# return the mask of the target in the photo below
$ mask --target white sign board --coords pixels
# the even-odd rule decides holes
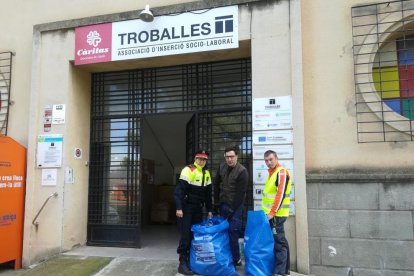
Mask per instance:
[[[292,101],[291,96],[280,96],[282,97],[265,98],[261,98],[253,99],[252,108],[252,116],[253,130],[263,130],[288,129],[292,128]]]
[[[268,175],[268,169],[264,161],[260,160],[253,160],[253,183],[256,184],[263,184],[266,182]],[[291,181],[293,185],[294,182],[294,175],[293,164],[293,160],[279,160],[279,163],[288,170],[291,176]]]
[[[52,118],[52,124],[64,124],[65,122],[65,104],[59,104],[57,105],[53,105]]]
[[[238,6],[225,7],[208,10],[202,10],[191,13],[185,13],[175,16],[165,16],[155,17],[154,21],[149,23],[138,20],[123,21],[112,23],[112,61],[170,55],[233,48],[238,48]]]
[[[255,184],[253,187],[253,198],[254,200],[259,199],[263,198],[262,197],[263,192],[264,188],[264,184]]]
[[[56,186],[57,182],[57,169],[42,169],[42,178],[41,185],[44,186]]]
[[[258,146],[254,146],[253,149],[253,159],[260,160],[264,160],[264,153],[268,150],[272,150],[276,152],[278,157],[278,159],[293,159],[293,145],[289,144],[291,145],[278,145]]]
[[[291,130],[281,130],[279,131],[262,131],[258,132],[254,131],[253,134],[253,144],[255,145],[259,145],[280,144],[292,144],[293,138],[293,131]]]
[[[59,134],[53,134],[55,135],[49,134],[51,135],[39,135],[37,142],[37,153],[36,157],[37,161],[37,168],[46,168],[61,167],[62,163],[63,138],[63,135]]]
[[[75,65],[124,60],[164,56],[235,48],[239,48],[238,29],[238,5],[182,13],[173,15],[156,16],[152,22],[147,22],[137,19],[79,27],[75,29]]]

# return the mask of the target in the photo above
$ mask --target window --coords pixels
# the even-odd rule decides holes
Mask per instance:
[[[378,4],[355,7],[352,10],[354,57],[354,67],[356,91],[356,112],[358,136],[358,142],[369,142],[414,141],[414,22],[411,18],[414,14],[414,0],[396,1]]]
[[[8,118],[9,110],[10,96],[11,72],[12,52],[2,52],[0,55],[0,134],[7,135]]]

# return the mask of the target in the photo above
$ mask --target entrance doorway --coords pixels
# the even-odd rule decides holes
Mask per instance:
[[[164,228],[170,232],[175,223],[175,208],[173,200],[173,193],[177,179],[182,168],[187,164],[192,162],[192,156],[195,150],[200,148],[207,149],[210,153],[208,166],[214,176],[218,164],[223,161],[223,151],[225,147],[236,145],[240,147],[239,161],[251,171],[252,156],[251,135],[251,68],[250,59],[137,70],[124,72],[101,73],[93,75],[91,127],[91,143],[88,218],[88,245],[131,247],[141,247],[147,229]],[[245,206],[252,206],[252,182],[250,176],[250,187]]]

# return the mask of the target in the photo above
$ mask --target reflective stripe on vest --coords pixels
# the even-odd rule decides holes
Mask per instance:
[[[211,177],[209,171],[207,170],[204,171],[204,182],[203,179],[203,172],[201,167],[195,163],[194,162],[195,169],[193,170],[189,167],[187,166],[181,171],[180,178],[181,179],[185,181],[191,185],[198,186],[206,186],[211,184]]]
[[[262,195],[262,209],[267,215],[270,211],[273,206],[277,191],[276,183],[277,177],[281,169],[285,169],[288,177],[288,182],[285,184],[287,185],[284,198],[281,205],[276,214],[276,216],[281,217],[289,217],[290,201],[291,179],[289,171],[281,166],[279,166],[276,170],[272,175],[272,176],[267,179]]]

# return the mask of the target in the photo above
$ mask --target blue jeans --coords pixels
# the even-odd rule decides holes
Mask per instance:
[[[227,219],[229,223],[229,238],[231,253],[232,251],[233,263],[237,262],[240,258],[240,252],[238,240],[241,234],[242,224],[242,219],[243,203],[232,213],[229,205],[225,204],[220,204],[220,215]]]
[[[287,218],[285,217],[275,217],[269,221],[271,228],[275,228],[277,234],[273,234],[274,241],[274,245],[275,263],[275,269],[274,273],[277,274],[284,275],[289,271],[290,265],[288,262],[290,261],[289,254],[289,247],[288,242],[285,236],[284,225]]]

